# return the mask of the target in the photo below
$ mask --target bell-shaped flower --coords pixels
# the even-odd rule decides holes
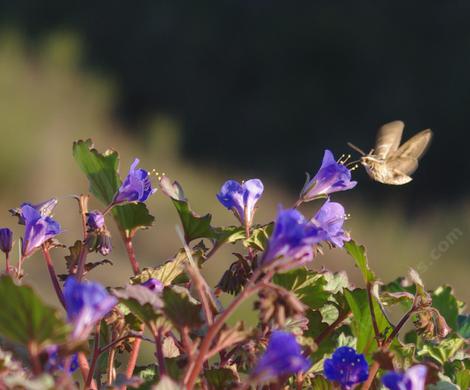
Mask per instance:
[[[12,247],[13,232],[8,228],[0,228],[0,250],[7,255],[11,251]]]
[[[35,208],[26,203],[21,206],[21,215],[25,223],[25,231],[22,244],[22,257],[29,257],[34,251],[47,241],[60,233],[61,229],[59,223],[49,216],[44,216]]]
[[[359,354],[351,347],[344,346],[336,349],[331,358],[324,361],[324,374],[328,380],[339,383],[343,389],[351,389],[357,384],[365,381],[368,377],[368,364],[363,354]]]
[[[268,247],[261,260],[261,267],[275,262],[276,266],[286,268],[291,268],[299,266],[313,260],[314,254],[314,245],[321,241],[322,238],[318,228],[305,218],[298,210],[292,209],[281,209],[278,213],[273,232],[268,243]]]
[[[139,163],[139,159],[135,159],[131,166],[128,174],[118,191],[115,195],[112,203],[115,205],[126,202],[143,202],[147,200],[149,196],[158,191],[152,187],[148,171],[141,169],[135,169]]]
[[[265,382],[274,380],[278,378],[304,372],[310,368],[311,364],[310,360],[303,356],[301,348],[293,334],[283,331],[273,331],[270,337],[266,350],[259,360],[252,374],[253,378],[260,382]]]
[[[382,382],[387,389],[394,390],[424,390],[426,382],[427,368],[425,365],[415,365],[403,373],[393,372],[389,372],[383,375]]]
[[[100,211],[96,210],[91,212],[87,213],[86,218],[86,223],[89,230],[98,230],[102,229],[105,225],[105,220],[104,216]]]
[[[316,175],[311,180],[309,174],[300,195],[300,201],[307,202],[320,197],[323,197],[335,192],[349,190],[356,186],[357,182],[351,180],[351,171],[344,165],[336,161],[331,151],[325,149],[323,160],[320,168]]]
[[[339,203],[327,200],[318,211],[312,219],[311,222],[319,229],[323,239],[332,243],[338,247],[343,247],[345,241],[349,241],[350,237],[343,229],[343,225],[346,217],[344,207]]]
[[[251,226],[255,211],[256,204],[262,195],[264,190],[263,183],[258,179],[250,179],[241,184],[234,180],[227,180],[222,186],[217,196],[217,198],[225,207],[233,212],[242,225]]]
[[[117,303],[117,299],[108,293],[104,287],[98,283],[86,281],[84,282],[77,281],[72,275],[66,281],[64,287],[64,296],[68,322],[74,326],[72,336],[77,339],[83,339],[87,337],[95,324],[108,314]]]

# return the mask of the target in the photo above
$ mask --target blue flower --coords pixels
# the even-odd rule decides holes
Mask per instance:
[[[324,373],[327,379],[339,383],[343,389],[350,389],[357,384],[365,381],[368,377],[368,365],[363,354],[358,354],[353,348],[344,346],[336,349],[331,358],[324,361]]]
[[[52,198],[44,202],[38,204],[34,204],[27,202],[21,203],[20,208],[10,209],[9,211],[13,216],[17,216],[19,220],[19,224],[24,225],[25,221],[23,215],[22,208],[27,205],[37,210],[42,217],[47,217],[52,216],[52,212],[53,208],[57,205],[58,201],[56,198]]]
[[[264,190],[263,183],[258,179],[250,179],[241,184],[234,180],[229,180],[224,183],[217,195],[218,200],[228,209],[233,211],[233,212],[243,226],[244,225],[251,226],[253,219],[256,204],[262,195]]]
[[[59,349],[57,345],[53,345],[46,348],[45,352],[47,353],[47,361],[45,365],[45,369],[49,372],[60,371],[64,371],[64,358],[59,357]],[[73,373],[77,369],[79,365],[78,360],[78,354],[76,353],[72,355],[70,364],[69,369],[69,373]]]
[[[7,254],[11,251],[12,247],[12,243],[13,233],[9,228],[0,228],[0,250],[6,254]]]
[[[96,210],[91,212],[87,213],[87,218],[86,222],[89,229],[92,230],[99,230],[103,228],[105,224],[105,219],[103,214],[99,211]]]
[[[136,168],[139,163],[139,159],[135,159],[131,166],[128,174],[115,196],[113,200],[113,204],[117,204],[125,202],[143,202],[147,200],[149,196],[156,192],[156,189],[153,189],[150,181],[149,174],[146,170]]]
[[[304,202],[310,201],[319,197],[327,196],[329,194],[339,191],[343,191],[354,188],[358,182],[354,181],[351,181],[351,172],[347,167],[335,160],[331,151],[325,149],[323,160],[320,168],[316,175],[311,180],[308,174],[306,183],[303,188],[300,195],[300,200]]]
[[[321,239],[318,228],[305,218],[298,210],[292,209],[281,209],[278,214],[275,224],[274,230],[270,238],[267,249],[261,261],[262,266],[276,262],[276,265],[283,266],[287,268],[299,266],[313,260],[314,253],[313,248]]]
[[[322,235],[324,240],[331,242],[338,247],[343,247],[345,241],[349,241],[350,239],[349,235],[343,230],[343,226],[345,218],[345,211],[343,206],[339,203],[327,200],[318,211],[311,221],[314,225],[318,227]]]
[[[310,367],[311,363],[309,359],[303,356],[300,345],[298,344],[294,335],[284,331],[273,331],[270,337],[266,350],[259,360],[253,372],[253,376],[259,381],[265,382],[279,377],[307,371]]]
[[[424,390],[426,381],[427,369],[426,365],[415,365],[407,370],[405,373],[390,372],[383,375],[382,380],[384,386],[391,390]]]
[[[155,292],[158,293],[162,292],[164,287],[162,283],[158,280],[153,278],[151,278],[141,284],[142,286],[146,287],[150,290]]]
[[[21,215],[25,223],[25,231],[22,244],[22,255],[25,257],[30,256],[34,251],[48,240],[59,234],[61,230],[59,223],[49,216],[44,216],[35,208],[26,203],[21,206]]]
[[[73,333],[73,337],[81,339],[87,337],[94,325],[110,312],[117,302],[116,298],[108,293],[104,287],[98,283],[90,282],[79,282],[72,275],[66,281],[64,287],[64,295],[68,321],[74,326]]]

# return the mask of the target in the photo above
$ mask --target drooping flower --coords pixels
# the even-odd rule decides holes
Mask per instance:
[[[299,266],[313,260],[314,253],[313,246],[321,240],[319,233],[319,229],[304,217],[298,210],[292,209],[281,209],[278,213],[274,229],[269,241],[267,249],[261,261],[262,266],[276,262],[277,265],[288,265],[289,268]]]
[[[368,377],[368,364],[363,354],[358,354],[353,348],[344,346],[336,349],[331,358],[324,361],[324,373],[327,379],[339,383],[343,389],[350,389],[357,384],[365,381]]]
[[[270,337],[266,350],[259,360],[253,372],[252,376],[258,380],[264,382],[272,380],[282,376],[290,375],[307,371],[311,365],[310,360],[303,356],[300,345],[298,344],[294,335],[284,331],[273,331]]]
[[[143,202],[147,200],[149,196],[156,192],[152,187],[148,171],[141,169],[135,169],[139,163],[139,159],[135,159],[131,166],[128,174],[115,196],[112,203],[114,204],[118,204],[126,202]]]
[[[72,275],[66,281],[64,287],[64,296],[68,320],[74,327],[72,335],[76,338],[86,338],[92,329],[94,325],[110,312],[117,302],[116,298],[108,293],[104,287],[98,283],[86,281],[84,282],[77,281]]]
[[[163,291],[164,286],[162,282],[156,279],[152,278],[149,279],[141,284],[143,286],[154,292],[159,293]]]
[[[323,160],[320,168],[316,175],[311,180],[308,174],[306,182],[300,194],[300,200],[303,202],[307,202],[319,197],[328,195],[335,192],[348,190],[356,186],[357,182],[351,180],[351,172],[347,167],[335,160],[331,151],[325,149]]]
[[[44,350],[47,354],[47,360],[45,364],[45,368],[48,372],[63,371],[64,369],[64,359],[59,356],[59,349],[57,345],[51,345]],[[79,367],[78,360],[78,354],[76,353],[71,356],[69,368],[69,373],[73,373]]]
[[[345,241],[350,241],[350,236],[343,230],[343,226],[345,219],[345,211],[343,206],[339,203],[327,200],[318,211],[312,219],[311,222],[319,229],[323,239],[331,242],[338,247],[343,247]]]
[[[32,254],[34,250],[38,248],[48,240],[59,234],[61,230],[59,223],[49,216],[44,216],[35,208],[27,204],[23,204],[21,207],[21,215],[25,222],[25,231],[22,246],[22,255],[26,257]]]
[[[90,230],[98,230],[102,229],[105,225],[105,220],[104,216],[100,211],[96,210],[91,212],[87,213],[87,217],[86,221],[87,225]]]
[[[250,226],[252,223],[256,204],[262,195],[264,190],[263,183],[258,179],[250,179],[241,184],[234,180],[227,180],[222,186],[217,196],[217,198],[227,209],[232,210],[235,215],[241,224]]]
[[[6,254],[7,254],[11,251],[12,247],[12,243],[13,233],[9,228],[0,228],[0,250]]]
[[[394,390],[424,390],[426,381],[427,367],[424,365],[415,365],[403,373],[393,372],[389,372],[383,375],[382,382],[387,389]]]

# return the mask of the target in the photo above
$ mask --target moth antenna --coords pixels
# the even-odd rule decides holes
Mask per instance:
[[[361,154],[363,156],[367,155],[366,154],[363,150],[353,144],[349,142],[346,144],[354,150]]]

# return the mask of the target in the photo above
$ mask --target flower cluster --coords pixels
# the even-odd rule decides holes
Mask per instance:
[[[265,187],[260,178],[243,181],[227,180],[212,196],[235,215],[237,222],[229,226],[218,226],[211,214],[199,214],[192,209],[181,185],[165,176],[159,178],[160,194],[168,198],[175,208],[181,224],[178,230],[182,245],[164,250],[175,254],[166,261],[151,256],[143,269],[141,255],[135,248],[140,230],[150,228],[154,219],[145,203],[154,192],[149,171],[137,168],[137,158],[121,184],[115,152],[99,153],[90,142],[77,141],[74,145],[74,156],[89,180],[90,191],[103,205],[88,209],[89,194],[77,195],[82,234],[70,246],[60,242],[69,239],[51,213],[58,202],[55,198],[39,204],[24,203],[12,211],[24,228],[17,264],[9,265],[16,256],[12,230],[0,227],[0,249],[5,255],[5,275],[0,276],[0,294],[3,304],[0,313],[0,388],[76,388],[77,382],[92,390],[138,386],[142,388],[223,389],[256,387],[308,389],[331,388],[370,390],[380,385],[391,390],[424,390],[429,382],[440,388],[439,378],[449,379],[462,388],[468,387],[468,328],[470,317],[448,287],[428,293],[416,272],[412,270],[409,280],[399,279],[388,284],[379,280],[368,264],[365,248],[353,241],[345,227],[346,215],[343,205],[329,198],[332,194],[355,187],[350,170],[326,150],[319,170],[306,184],[291,208],[279,207],[276,215],[263,222],[256,212]],[[40,248],[61,309],[47,305],[28,285],[28,260]],[[120,274],[119,279],[126,287],[106,288],[94,279],[96,267],[121,262],[120,244],[111,252],[111,232],[118,231],[131,266],[132,276]],[[364,283],[350,284],[345,271],[328,271],[328,251],[331,247],[350,255],[362,274]],[[395,370],[410,351],[395,340],[410,317],[414,319],[414,365],[403,371]],[[389,306],[401,311],[402,305],[408,308],[390,332],[387,317]],[[215,286],[204,277],[214,263],[223,276]],[[21,365],[3,352],[4,348],[21,351]],[[303,203],[321,198],[314,211],[304,214]],[[236,313],[247,315],[251,307],[250,321],[237,321]],[[153,354],[141,354],[141,345],[154,349]],[[66,268],[67,273],[57,275],[57,268]],[[324,261],[312,263],[314,259],[324,255]],[[65,252],[65,263],[58,254]],[[250,324],[256,315],[258,324]],[[144,364],[137,368],[137,359]]]

